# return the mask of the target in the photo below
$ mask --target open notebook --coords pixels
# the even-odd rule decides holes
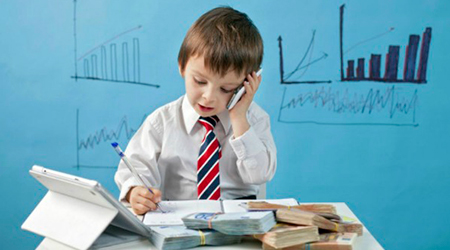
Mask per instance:
[[[175,225],[183,225],[181,218],[187,215],[200,212],[223,213],[242,212],[246,212],[245,203],[249,201],[256,201],[254,200],[187,200],[183,201],[163,201],[158,204],[164,211],[164,213],[159,210],[147,212],[144,217],[143,223],[150,226]],[[291,206],[298,205],[298,202],[292,198],[286,199],[277,199],[257,200],[260,201],[265,201],[276,204]]]

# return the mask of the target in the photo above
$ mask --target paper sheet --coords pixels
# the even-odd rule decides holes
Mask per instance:
[[[203,212],[222,212],[222,207],[220,201],[205,200],[188,200],[184,201],[163,201],[158,204],[165,212],[163,213],[159,210],[155,211],[147,212],[144,217],[143,223],[150,226],[167,225],[183,225],[181,218],[192,213]]]

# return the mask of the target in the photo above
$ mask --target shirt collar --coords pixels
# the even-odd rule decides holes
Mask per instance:
[[[200,116],[196,112],[190,103],[187,96],[185,95],[184,95],[182,103],[182,114],[186,130],[187,133],[190,134],[192,130],[197,123]],[[224,111],[216,115],[218,116],[220,120],[219,124],[221,124],[224,129],[224,130],[227,135],[231,127],[231,123],[229,115],[228,110],[224,110]]]

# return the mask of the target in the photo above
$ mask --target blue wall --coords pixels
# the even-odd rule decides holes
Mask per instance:
[[[0,105],[0,155],[1,221],[1,249],[28,249],[36,247],[41,238],[19,229],[21,225],[47,191],[27,173],[36,164],[98,180],[117,196],[119,192],[112,179],[118,159],[108,143],[117,140],[124,147],[145,116],[158,107],[181,96],[185,90],[176,63],[178,50],[187,29],[201,14],[216,6],[226,4],[248,13],[259,28],[265,42],[263,82],[255,100],[271,115],[274,135],[278,150],[278,168],[276,176],[268,185],[268,198],[294,197],[306,202],[345,201],[385,249],[445,249],[450,234],[444,222],[450,202],[448,197],[450,182],[448,149],[450,113],[448,73],[449,33],[449,1],[355,1],[94,1],[47,0],[43,1],[1,1],[0,6]],[[419,51],[425,29],[430,26],[432,31],[425,83],[370,81],[351,81],[341,78],[339,31],[340,7],[345,4],[343,16],[343,59],[346,72],[347,60],[365,58],[365,74],[367,78],[370,54],[381,54],[381,74],[384,75],[386,53],[390,45],[400,45],[397,79],[403,79],[406,46],[412,33],[420,36]],[[282,84],[280,73],[280,35],[283,52],[284,82],[293,80],[297,84]],[[330,83],[305,84],[305,82],[325,81]],[[296,69],[300,69],[287,79],[288,74]]]

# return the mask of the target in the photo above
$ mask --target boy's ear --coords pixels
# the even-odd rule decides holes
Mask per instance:
[[[184,73],[181,68],[181,66],[182,65],[178,64],[178,67],[180,75],[184,78]]]

